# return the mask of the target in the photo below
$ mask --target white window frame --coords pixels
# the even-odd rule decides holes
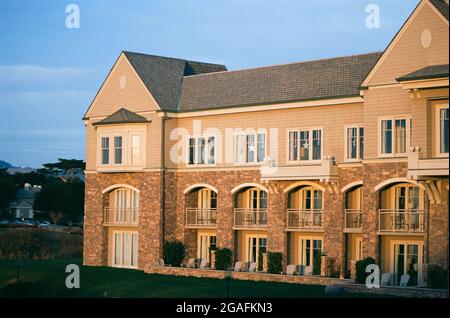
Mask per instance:
[[[128,147],[127,143],[126,134],[122,133],[113,133],[112,136],[112,145],[111,149],[112,155],[112,162],[110,162],[110,165],[115,166],[123,166],[127,165],[127,151]],[[115,138],[117,137],[121,137],[122,142],[121,147],[121,161],[120,163],[116,163],[116,156],[115,149],[116,151],[115,142]]]
[[[410,146],[411,131],[411,115],[395,115],[390,116],[386,116],[378,117],[377,125],[378,143],[378,157],[381,158],[404,157],[407,157]],[[406,149],[405,153],[396,153],[395,150],[396,146],[395,141],[395,127],[396,129],[395,120],[406,120],[406,144],[405,149]],[[381,123],[385,120],[392,120],[392,153],[388,154],[383,154],[382,152]]]
[[[112,267],[120,268],[124,268],[137,269],[139,265],[139,235],[138,231],[114,230],[112,232],[112,259],[111,261]],[[137,264],[135,265],[131,265],[115,264],[116,252],[116,245],[115,238],[116,234],[120,234],[122,237],[122,246],[123,244],[123,240],[124,234],[137,235]],[[131,264],[133,258],[131,253],[130,258]],[[130,241],[131,248],[130,252],[132,253],[132,245]],[[123,254],[123,249],[122,251],[122,256]]]
[[[147,132],[146,128],[142,126],[138,127],[98,127],[97,138],[97,168],[104,171],[127,170],[142,170],[146,165],[146,140]],[[122,136],[122,163],[118,164],[115,163],[115,156],[114,137]],[[133,136],[139,136],[140,140],[139,149],[139,163],[134,163],[132,156],[132,140]],[[102,138],[107,137],[109,138],[109,164],[102,164]]]
[[[185,158],[187,158],[185,162],[187,167],[193,167],[216,166],[217,163],[218,143],[217,136],[213,134],[207,135],[191,135],[186,138],[185,149],[187,149]],[[198,163],[199,142],[200,138],[205,140],[205,157],[204,163]],[[208,142],[209,138],[214,138],[214,163],[209,163],[210,155],[209,143]],[[194,151],[194,162],[192,165],[189,160],[190,154],[190,142],[191,138],[195,140]]]
[[[111,163],[111,136],[108,134],[100,134],[98,140],[98,150],[99,148],[98,155],[98,165],[103,166],[109,166]],[[108,163],[103,163],[103,138],[108,138]]]
[[[435,121],[436,125],[435,136],[436,134],[436,144],[435,149],[436,157],[449,157],[449,153],[442,153],[441,150],[441,143],[440,124],[440,111],[443,109],[449,108],[449,104],[448,103],[446,104],[442,104],[436,105]]]
[[[293,128],[287,129],[286,138],[286,164],[307,164],[316,163],[322,161],[324,156],[324,131],[323,127],[308,127],[304,128]],[[309,153],[308,160],[300,160],[301,146],[301,131],[309,131],[309,150],[308,148]],[[313,159],[313,131],[320,130],[321,132],[321,155],[320,159]],[[290,148],[289,137],[291,132],[297,132],[297,160],[290,160]]]
[[[262,165],[266,161],[268,154],[268,148],[267,150],[268,142],[268,135],[266,129],[260,129],[251,132],[245,131],[235,132],[233,141],[234,147],[234,156],[233,160],[235,165]],[[247,138],[250,134],[254,136],[254,161],[248,161],[248,155],[247,157],[248,149]],[[258,161],[258,135],[264,135],[264,157],[262,161]],[[238,136],[242,136],[243,140],[243,153],[241,162],[237,160],[238,158],[237,148],[238,146]]]
[[[268,244],[267,234],[246,234],[245,237],[245,259],[247,263],[251,258],[251,256],[253,256],[251,249],[250,251],[249,239],[257,238],[256,239],[256,252],[255,259],[256,257],[256,262],[258,262],[260,245],[259,244],[259,240],[261,239],[265,239],[266,241],[266,252],[267,250],[267,242]]]
[[[361,139],[360,133],[360,129],[365,127],[361,124],[351,124],[349,125],[345,125],[344,128],[344,162],[359,162],[363,160],[361,157],[360,146],[360,137]],[[350,129],[351,128],[356,128],[357,130],[357,154],[356,158],[349,158],[347,157],[348,151],[348,139],[348,129]]]

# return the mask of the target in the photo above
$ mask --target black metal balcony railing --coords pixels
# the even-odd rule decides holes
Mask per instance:
[[[345,209],[345,229],[348,230],[361,230],[362,228],[362,214],[361,210],[357,209]]]
[[[267,213],[266,209],[262,209],[240,208],[236,208],[234,211],[234,226],[242,228],[263,228],[267,226]]]
[[[139,208],[121,208],[123,207],[117,208],[104,208],[104,225],[117,225],[130,226],[134,226],[138,225],[139,219]]]
[[[379,209],[379,232],[394,232],[417,233],[424,233],[424,219],[425,211],[416,209],[399,209],[395,210],[391,209]]]
[[[191,208],[186,208],[186,227],[190,227],[194,228],[199,227],[216,227],[217,209],[211,209]]]
[[[315,210],[293,209],[287,209],[287,229],[314,229],[318,230],[323,229],[323,210]]]

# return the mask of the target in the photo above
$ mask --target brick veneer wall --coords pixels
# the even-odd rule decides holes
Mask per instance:
[[[195,193],[183,194],[184,190],[193,184],[206,183],[218,189],[218,209],[216,233],[218,246],[235,249],[233,225],[234,213],[234,199],[231,190],[235,187],[244,183],[257,183],[268,188],[268,222],[267,226],[268,240],[268,251],[282,252],[284,256],[283,265],[287,265],[287,246],[286,219],[287,197],[283,190],[297,181],[282,181],[261,183],[259,170],[241,170],[243,171],[166,172],[166,210],[164,216],[164,232],[165,240],[178,239],[185,242],[187,249],[187,258],[196,257],[197,241],[197,230],[185,229],[185,212],[187,207],[196,207],[197,203]],[[103,223],[103,208],[107,203],[107,196],[102,195],[102,190],[114,184],[128,184],[140,189],[139,260],[139,268],[143,269],[153,265],[155,260],[162,257],[162,224],[160,183],[161,174],[153,172],[139,173],[86,174],[86,203],[84,255],[84,264],[89,265],[107,265],[107,233]],[[344,195],[340,189],[353,181],[363,180],[363,256],[379,257],[378,228],[378,194],[374,191],[375,186],[387,179],[406,176],[407,164],[403,162],[366,164],[358,166],[339,168],[339,175],[334,188],[329,183],[316,182],[325,189],[324,198],[324,248],[329,258],[334,258],[337,267],[343,270],[345,261],[344,218]],[[429,236],[425,241],[427,263],[447,266],[448,244],[448,178],[440,184],[443,201],[439,204],[429,203]]]
[[[103,226],[103,212],[104,208],[102,191],[111,186],[117,184],[126,184],[135,187],[140,191],[139,198],[139,224],[138,229],[139,237],[138,246],[139,254],[138,261],[140,270],[153,263],[162,256],[162,237],[161,224],[162,220],[161,207],[161,174],[158,172],[147,172],[143,173],[130,173],[86,174],[85,201],[84,238],[84,265],[102,266],[107,264],[107,227]]]

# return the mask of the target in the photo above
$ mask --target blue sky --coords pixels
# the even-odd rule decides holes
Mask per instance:
[[[276,0],[190,0],[114,1],[110,0],[62,1],[12,1],[0,0],[0,154],[0,158],[18,166],[40,167],[42,163],[55,161],[58,157],[85,159],[85,134],[81,118],[120,52],[124,50],[226,64],[230,70],[383,50],[393,37],[417,4],[419,0]],[[65,25],[66,16],[65,7],[72,2],[80,7],[80,29],[68,29]],[[380,29],[367,29],[365,22],[367,15],[365,9],[371,3],[380,7]]]

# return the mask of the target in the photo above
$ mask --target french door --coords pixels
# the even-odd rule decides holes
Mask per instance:
[[[299,264],[305,266],[313,266],[316,258],[321,256],[323,243],[322,239],[306,238],[300,238]]]
[[[406,274],[410,275],[408,286],[416,286],[422,284],[423,252],[423,243],[419,242],[393,242],[391,246],[391,271],[394,275],[393,279],[395,285],[399,285],[402,276]]]
[[[124,188],[115,190],[115,220],[117,223],[126,222],[137,222],[138,214],[139,200],[138,193],[132,190],[128,189],[122,189]]]
[[[213,218],[213,216],[208,214],[212,214],[211,209],[217,209],[217,193],[208,189],[203,189],[199,191],[198,192],[198,212],[199,222],[203,221],[203,222],[207,223],[208,218]]]
[[[200,234],[198,238],[197,258],[201,259],[206,259],[210,262],[210,252],[212,247],[213,249],[216,245],[216,235],[206,234]]]
[[[113,267],[138,268],[138,236],[137,232],[114,231],[113,234],[114,241],[113,244]]]
[[[258,235],[249,235],[251,236],[247,236],[247,246],[246,257],[246,261],[251,263],[256,262],[258,262],[259,256],[260,253],[264,253],[266,252],[267,240],[266,236]]]

